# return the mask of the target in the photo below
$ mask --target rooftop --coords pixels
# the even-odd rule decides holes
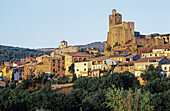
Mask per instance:
[[[160,61],[161,60],[166,57],[150,57],[148,58],[141,58],[136,61],[135,60],[135,64],[137,62],[156,62],[156,60]]]
[[[71,52],[69,53],[65,53],[68,55],[75,57],[91,57],[93,56],[85,52]]]

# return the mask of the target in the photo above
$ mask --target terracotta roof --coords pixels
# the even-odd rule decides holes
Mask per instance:
[[[148,58],[141,58],[136,61],[135,60],[135,64],[137,62],[149,62],[147,61],[151,62],[154,62],[156,60],[161,60],[166,57],[150,57]]]
[[[85,52],[71,52],[69,53],[65,53],[68,55],[75,57],[91,57],[93,56]]]
[[[116,55],[110,55],[110,57],[125,57],[131,55],[129,54],[120,54]]]
[[[18,65],[24,65],[28,63],[24,63],[20,62],[22,63],[14,63]]]
[[[53,59],[57,60],[61,58],[55,57],[47,57],[45,58]]]
[[[122,66],[123,65],[134,65],[134,61],[129,61],[131,62],[126,62],[120,63],[118,64]]]

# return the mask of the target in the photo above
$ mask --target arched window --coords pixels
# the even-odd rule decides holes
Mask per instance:
[[[79,60],[76,58],[74,58],[74,62],[77,62]]]

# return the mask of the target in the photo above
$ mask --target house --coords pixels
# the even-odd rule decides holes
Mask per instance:
[[[93,56],[87,53],[83,52],[72,52],[68,53],[65,53],[65,67],[66,71],[65,69],[65,75],[69,76],[73,75],[69,72],[69,68],[73,63],[77,62],[80,62],[88,60],[93,57]]]
[[[150,65],[154,65],[152,66],[157,67],[160,69],[161,69],[161,64],[168,62],[168,59],[165,57],[152,57],[148,58],[141,58],[134,62],[135,72],[135,76],[141,76],[139,75],[148,69]]]
[[[47,57],[51,57],[48,55],[44,54],[44,55],[36,57],[36,59],[38,63],[43,62],[43,58]]]
[[[78,47],[70,46],[66,45],[69,44],[67,42],[63,40],[63,41],[60,42],[60,45],[58,49],[53,49],[55,50],[51,53],[51,57],[58,57],[58,55],[64,55],[65,53],[74,52],[78,52],[79,50],[79,48]]]
[[[135,73],[134,66],[134,61],[129,61],[131,62],[124,62],[120,63],[115,67],[114,72],[122,73],[126,71],[130,72],[134,74]]]
[[[164,74],[166,74],[167,77],[170,77],[170,62],[166,63],[161,64],[161,69],[162,69],[161,73]]]
[[[150,57],[165,57],[170,58],[170,49],[164,48],[160,48],[156,49],[153,49],[152,52],[148,53],[142,53],[141,57],[143,58]]]
[[[91,54],[91,52],[95,53],[99,53],[100,52],[99,47],[99,46],[95,47],[87,47],[86,50],[87,52],[88,50]]]
[[[12,72],[14,79],[14,81],[16,81],[21,82],[24,78],[24,67],[17,67],[10,70],[14,70],[12,71],[13,73]]]
[[[92,77],[98,77],[104,75],[104,73],[109,71],[109,69],[110,71],[113,65],[114,67],[117,63],[117,62],[111,59],[102,59],[100,60],[86,61],[80,62],[76,62],[74,63],[74,67],[75,73],[77,77],[85,76]]]
[[[118,63],[114,60],[110,59],[100,59],[102,60],[98,60],[92,61],[91,74],[92,77],[95,77],[93,76],[98,77],[104,75],[104,73],[109,71],[110,69],[111,71],[112,66],[118,65],[116,64]]]
[[[91,65],[92,65],[90,61],[84,61],[82,62],[75,62],[74,65],[74,70],[77,77],[88,76],[89,76],[91,69]]]
[[[36,74],[36,67],[37,63],[29,63],[25,65],[24,66],[24,79],[27,79],[31,77],[31,74]]]
[[[43,58],[43,70],[45,71],[42,71],[49,74],[60,75],[65,75],[65,63],[64,56],[60,56],[62,57],[49,57]]]

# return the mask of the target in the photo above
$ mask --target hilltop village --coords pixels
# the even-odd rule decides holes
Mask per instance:
[[[30,78],[32,74],[36,77],[44,73],[48,75],[48,76],[53,75],[52,79],[56,79],[61,76],[65,76],[71,79],[75,74],[77,78],[84,76],[91,77],[102,77],[105,73],[109,72],[113,73],[115,72],[122,73],[126,71],[133,73],[137,78],[140,82],[141,86],[145,84],[145,81],[139,76],[144,72],[151,66],[158,67],[162,74],[166,74],[168,78],[170,75],[170,34],[162,34],[164,35],[157,34],[145,35],[141,35],[140,32],[135,32],[134,22],[122,22],[122,15],[116,12],[115,8],[109,16],[109,31],[107,35],[107,41],[105,45],[105,50],[101,53],[99,47],[88,47],[84,49],[80,49],[77,47],[72,46],[68,46],[67,41],[61,41],[58,49],[53,49],[50,55],[45,55],[39,56],[35,58],[29,57],[19,60],[21,61],[10,62],[6,61],[0,67],[0,80],[5,82],[7,84],[14,80],[20,83],[24,80]]]

